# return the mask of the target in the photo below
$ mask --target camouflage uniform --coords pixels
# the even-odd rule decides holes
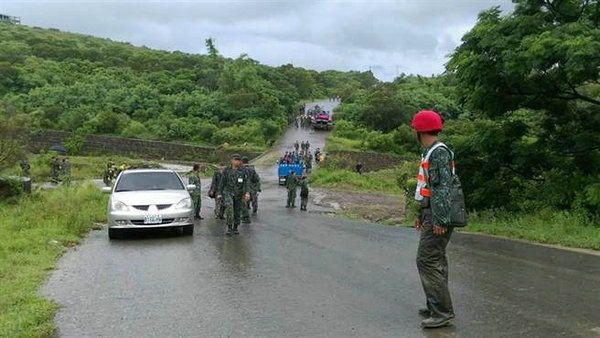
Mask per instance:
[[[110,186],[112,183],[113,178],[114,180],[115,174],[115,170],[114,165],[110,162],[109,162],[106,169],[103,173],[103,181],[106,186]]]
[[[51,161],[51,173],[52,181],[57,182],[59,181],[60,169],[60,164],[59,159],[55,157]]]
[[[300,182],[300,188],[301,206],[301,210],[307,210],[308,197],[309,193],[308,184],[306,178],[303,178]]]
[[[201,181],[199,172],[195,171],[192,171],[189,177],[189,184],[193,184],[196,188],[190,194],[192,198],[194,211],[194,215],[196,218],[200,218],[201,206]]]
[[[30,174],[30,169],[31,167],[27,160],[23,160],[20,162],[20,166],[22,171],[23,176],[28,177]]]
[[[253,213],[256,213],[258,208],[258,194],[261,190],[260,178],[254,167],[255,166],[247,166],[246,169],[248,171],[248,175],[250,188],[250,196],[251,200],[247,204],[249,210],[252,205]]]
[[[450,225],[450,196],[452,179],[451,156],[446,148],[440,147],[433,151],[429,158],[428,180],[427,185],[431,191],[431,197],[425,197],[421,202],[421,207],[419,217],[422,227],[417,255],[417,265],[426,298],[426,304],[432,318],[454,318],[454,312],[448,286],[448,264],[446,256],[446,247],[454,230]],[[433,231],[433,225],[447,227],[447,231],[442,235],[436,235]]]
[[[247,171],[242,167],[236,169],[229,165],[224,171],[222,180],[219,187],[218,194],[223,197],[223,203],[225,207],[226,220],[229,232],[236,231],[240,223],[243,210],[246,205],[244,202],[244,195],[250,191],[249,182],[247,175]]]
[[[223,174],[220,170],[216,170],[213,176],[211,184],[210,191],[214,192],[215,196],[215,207],[214,211],[215,215],[216,218],[220,219],[224,218],[224,208],[223,201],[222,197],[220,198],[216,195],[218,191],[220,184],[222,180]]]
[[[288,175],[286,181],[286,187],[288,192],[287,203],[286,207],[295,207],[296,192],[296,188],[298,184],[298,180],[296,176],[294,175]]]

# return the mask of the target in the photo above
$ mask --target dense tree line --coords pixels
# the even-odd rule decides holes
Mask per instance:
[[[0,113],[11,115],[28,114],[32,128],[45,128],[92,133],[116,134],[131,137],[176,140],[214,144],[246,142],[260,146],[276,138],[287,125],[288,115],[295,111],[300,100],[321,97],[370,87],[378,83],[371,72],[317,72],[287,65],[276,67],[262,65],[245,55],[232,59],[220,56],[212,38],[206,41],[207,55],[201,55],[155,50],[83,35],[67,33],[56,30],[5,24],[0,24]]]
[[[401,141],[413,139],[408,124],[412,115],[422,109],[433,109],[442,113],[446,121],[446,130],[443,137],[456,150],[458,165],[471,207],[531,211],[549,207],[556,209],[575,211],[584,222],[598,220],[600,206],[600,2],[577,0],[518,0],[513,12],[503,15],[497,7],[480,13],[477,24],[463,37],[461,45],[452,54],[445,74],[432,78],[401,76],[393,82],[353,92],[339,110],[338,117],[345,120],[335,135],[363,140],[362,148],[417,155],[420,149],[403,145]]]

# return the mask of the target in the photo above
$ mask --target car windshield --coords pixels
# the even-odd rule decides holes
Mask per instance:
[[[171,172],[132,172],[130,173],[124,173],[119,180],[115,189],[115,192],[147,190],[182,190],[185,188],[175,173]]]

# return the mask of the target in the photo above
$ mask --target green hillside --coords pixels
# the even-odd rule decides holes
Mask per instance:
[[[259,147],[277,137],[287,124],[289,114],[296,109],[299,101],[373,86],[377,81],[370,72],[317,72],[287,65],[276,67],[262,65],[246,56],[230,59],[220,56],[212,41],[206,40],[207,55],[161,51],[89,36],[27,26],[0,24],[0,113],[17,114],[23,113],[29,116],[32,128],[44,128],[91,133],[113,134],[133,137],[215,144],[226,142],[237,144],[245,142]]]

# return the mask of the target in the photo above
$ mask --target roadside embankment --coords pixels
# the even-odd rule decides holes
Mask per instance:
[[[11,203],[0,201],[0,337],[47,337],[55,335],[53,317],[58,305],[38,295],[37,290],[67,248],[79,243],[84,235],[97,224],[105,221],[106,196],[96,187],[92,185],[64,187],[49,191],[38,191],[31,195],[24,195]]]

